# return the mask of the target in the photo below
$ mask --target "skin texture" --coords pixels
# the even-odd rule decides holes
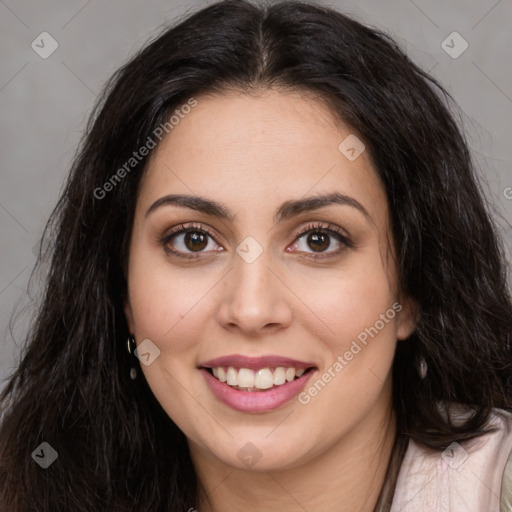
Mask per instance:
[[[162,352],[150,366],[141,365],[144,375],[162,407],[186,435],[197,474],[208,494],[193,506],[201,512],[227,510],[273,510],[372,511],[382,485],[395,433],[395,422],[391,402],[391,366],[397,339],[407,338],[414,329],[413,305],[398,293],[387,201],[366,150],[352,163],[337,148],[352,131],[333,116],[326,106],[307,94],[265,90],[259,94],[230,94],[197,97],[198,104],[169,134],[153,152],[139,192],[130,247],[126,317],[137,343],[149,338]],[[209,359],[231,354],[283,356],[314,363],[319,370],[307,383],[308,388],[349,349],[359,333],[372,326],[397,300],[403,307],[316,396],[304,405],[294,399],[275,410],[262,413],[240,413],[217,401],[197,367]],[[294,214],[290,219],[274,222],[274,213],[283,202],[336,191],[352,197],[364,206],[371,219],[350,205],[331,205],[318,210]],[[151,204],[167,194],[192,194],[222,202],[235,216],[232,222],[172,204],[161,207],[144,217]],[[176,225],[190,222],[210,230],[216,239],[207,238],[199,253],[180,233],[166,246],[199,257],[193,261],[167,254],[160,240]],[[332,234],[329,246],[318,254],[306,235],[295,236],[311,223],[339,226],[354,245],[348,248]],[[263,247],[263,253],[250,265],[236,253],[236,247],[249,235]],[[262,455],[250,468],[236,454],[250,441]],[[315,261],[307,257],[317,254],[324,257]]]

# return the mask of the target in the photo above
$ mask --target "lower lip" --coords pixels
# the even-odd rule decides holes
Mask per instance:
[[[288,402],[300,393],[309,379],[315,372],[315,370],[310,370],[302,376],[292,381],[266,391],[241,391],[221,382],[211,374],[208,370],[201,368],[203,374],[210,389],[217,398],[226,405],[237,411],[251,413],[265,412],[273,410]]]

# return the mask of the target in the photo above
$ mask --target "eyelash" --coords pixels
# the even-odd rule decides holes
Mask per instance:
[[[343,232],[340,228],[332,224],[311,223],[295,233],[294,243],[298,239],[312,232],[317,232],[333,236],[340,242],[343,246],[333,251],[321,253],[307,253],[307,258],[315,260],[326,258],[340,253],[349,248],[355,247],[350,240]],[[189,232],[201,232],[206,234],[218,243],[214,236],[209,229],[199,224],[192,223],[181,224],[176,226],[159,241],[167,254],[176,256],[190,260],[195,260],[199,258],[202,251],[196,252],[194,256],[189,255],[195,253],[184,253],[171,249],[167,245],[172,238],[178,235]]]

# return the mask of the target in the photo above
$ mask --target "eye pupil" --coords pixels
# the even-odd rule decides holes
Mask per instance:
[[[324,233],[320,233],[316,232],[318,233],[313,233],[309,234],[307,242],[313,244],[311,248],[315,251],[321,252],[325,250],[329,247],[329,236]]]
[[[197,231],[190,231],[185,234],[185,238],[184,242],[186,246],[189,250],[203,250],[207,246],[208,242],[207,238],[204,233],[201,233]]]

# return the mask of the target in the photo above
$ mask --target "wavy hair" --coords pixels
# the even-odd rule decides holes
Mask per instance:
[[[400,288],[418,304],[419,314],[416,332],[398,344],[393,369],[393,394],[399,432],[431,448],[442,449],[453,441],[482,435],[493,407],[511,410],[512,307],[502,242],[490,216],[464,137],[450,111],[451,98],[434,79],[414,64],[390,37],[329,8],[304,2],[288,1],[259,6],[244,0],[225,0],[187,16],[152,40],[112,77],[95,106],[65,186],[44,230],[51,240],[50,264],[41,304],[27,336],[19,365],[3,388],[0,434],[0,510],[12,512],[63,510],[160,511],[182,512],[197,502],[198,484],[184,435],[162,409],[143,377],[131,381],[126,341],[129,334],[123,310],[127,256],[139,184],[147,163],[146,156],[102,199],[95,193],[173,112],[192,97],[234,91],[246,93],[272,88],[313,93],[363,139],[388,198]],[[58,461],[45,470],[34,463],[30,454],[44,440],[58,452]],[[455,402],[473,407],[474,414],[460,424],[442,412],[438,405]],[[422,358],[429,366],[424,380],[415,369]]]

